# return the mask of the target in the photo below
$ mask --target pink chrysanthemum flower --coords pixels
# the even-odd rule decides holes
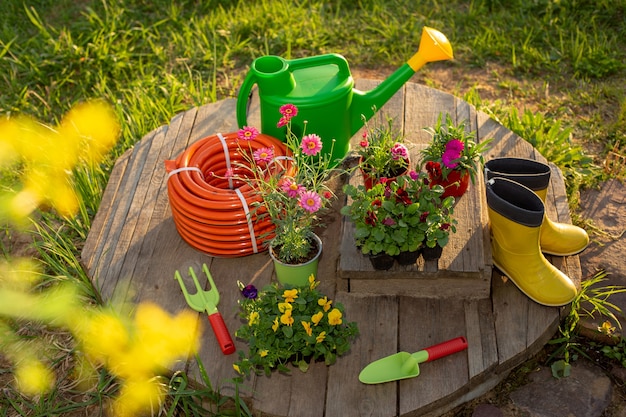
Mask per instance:
[[[295,198],[305,191],[305,188],[301,185],[298,184],[291,179],[287,178],[283,180],[280,186],[283,191],[291,198]]]
[[[274,152],[273,148],[264,147],[256,150],[253,154],[254,161],[257,163],[261,163],[263,162],[267,163],[271,161],[274,157]]]
[[[255,127],[245,126],[237,132],[237,138],[241,140],[254,140],[259,134],[259,132]]]
[[[445,151],[453,151],[460,155],[464,148],[464,143],[461,141],[457,139],[452,139],[446,143],[444,152]]]
[[[305,155],[312,156],[318,154],[322,148],[322,143],[321,139],[318,135],[314,134],[310,134],[302,137],[301,147]]]
[[[322,202],[321,197],[314,191],[304,191],[301,195],[299,205],[304,209],[312,213],[316,212],[321,208]]]
[[[443,163],[446,168],[452,169],[456,168],[458,166],[458,162],[454,161],[459,158],[460,154],[454,150],[448,150],[443,153],[441,158]]]
[[[292,118],[296,116],[298,113],[298,109],[295,105],[291,104],[286,104],[282,106],[281,106],[279,110],[283,117],[287,119],[287,121]]]
[[[392,159],[395,160],[405,159],[408,158],[408,149],[403,144],[397,143],[391,148],[391,151]]]

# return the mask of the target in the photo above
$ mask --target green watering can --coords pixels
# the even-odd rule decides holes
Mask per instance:
[[[346,59],[339,54],[329,54],[291,60],[287,60],[277,56],[263,56],[254,60],[239,92],[237,104],[237,121],[240,128],[247,125],[247,109],[253,85],[257,84],[260,102],[261,124],[261,132],[285,141],[286,127],[276,127],[280,116],[279,110],[282,105],[293,104],[298,107],[298,114],[292,120],[292,132],[300,138],[304,129],[304,122],[307,121],[306,134],[314,133],[320,136],[323,142],[322,152],[329,154],[334,162],[338,163],[348,153],[350,138],[363,126],[364,120],[369,120],[402,86],[424,63],[454,58],[452,48],[447,38],[440,31],[424,26],[418,51],[412,58],[374,89],[366,92],[356,90]]]

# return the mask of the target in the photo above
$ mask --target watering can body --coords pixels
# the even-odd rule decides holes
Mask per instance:
[[[291,121],[292,132],[300,139],[303,133],[310,134],[315,133],[321,137],[323,144],[322,153],[331,154],[331,159],[337,163],[347,154],[351,137],[374,115],[376,110],[382,107],[425,62],[452,58],[452,50],[445,36],[436,30],[424,27],[419,50],[414,56],[374,89],[366,93],[354,88],[354,81],[345,58],[337,54],[329,54],[290,60],[271,55],[258,58],[253,62],[239,92],[237,104],[237,121],[240,128],[247,125],[247,105],[253,86],[257,84],[260,103],[261,125],[261,132],[285,141],[286,127],[276,127],[281,116],[279,108],[286,104],[292,104],[298,107],[298,114]]]

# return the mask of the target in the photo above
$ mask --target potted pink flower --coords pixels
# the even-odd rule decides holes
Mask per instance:
[[[393,128],[393,119],[388,117],[385,124],[371,126],[364,121],[365,129],[361,139],[357,148],[357,152],[360,157],[359,167],[363,176],[365,189],[369,189],[383,179],[386,181],[393,181],[398,177],[407,173],[410,163],[409,152],[404,142],[404,136]]]
[[[421,151],[421,164],[428,174],[432,185],[442,185],[445,189],[443,197],[452,196],[459,197],[464,194],[468,187],[470,179],[474,182],[477,174],[482,168],[484,161],[483,153],[488,149],[491,139],[476,143],[474,132],[467,132],[465,121],[455,126],[450,115],[446,114],[445,124],[442,123],[442,117],[440,113],[436,126],[424,129],[432,135],[432,140],[428,147]]]
[[[313,230],[319,226],[321,217],[335,195],[325,184],[333,171],[331,158],[332,152],[322,153],[323,139],[316,134],[303,132],[301,140],[291,131],[291,120],[298,115],[298,108],[290,103],[280,108],[280,116],[277,126],[286,128],[287,132],[285,143],[287,152],[285,156],[277,156],[274,148],[262,148],[252,151],[254,147],[245,145],[255,140],[259,133],[256,128],[247,126],[238,131],[241,151],[249,163],[248,171],[243,173],[246,178],[262,196],[262,201],[255,208],[258,217],[268,216],[275,228],[267,236],[270,254],[274,261],[278,280],[286,283],[287,277],[294,277],[294,273],[290,271],[292,265],[308,267],[297,280],[288,283],[296,286],[307,285],[309,275],[317,275],[317,264],[322,248],[322,242]]]

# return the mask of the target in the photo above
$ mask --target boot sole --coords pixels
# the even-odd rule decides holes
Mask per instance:
[[[542,250],[542,253],[546,255],[562,257],[573,256],[577,255],[583,252],[588,246],[588,245],[576,252],[568,253],[555,253]]]
[[[575,298],[575,297],[565,303],[553,304],[542,302],[527,294],[505,270],[505,269],[499,266],[496,261],[492,259],[494,266],[516,286],[521,292],[533,301],[541,305],[552,307],[562,307],[567,305],[571,303]]]

